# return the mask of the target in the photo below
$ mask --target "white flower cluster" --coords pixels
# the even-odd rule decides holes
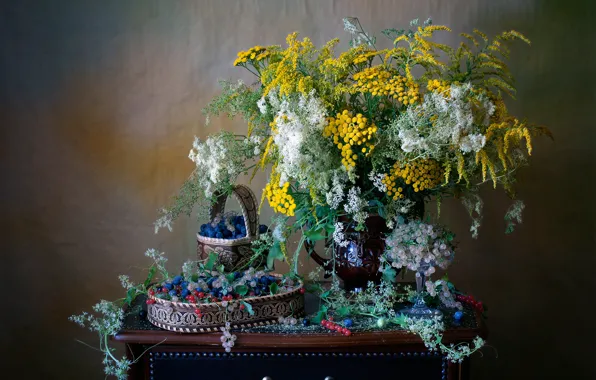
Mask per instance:
[[[486,138],[481,132],[487,128],[491,117],[495,110],[495,106],[486,96],[473,93],[471,84],[452,84],[448,96],[435,92],[431,92],[424,96],[424,101],[419,106],[408,108],[393,124],[395,134],[404,152],[414,152],[424,157],[443,157],[449,152],[445,151],[454,146],[458,147],[463,153],[477,152],[485,146]]]
[[[313,135],[319,138],[326,123],[326,110],[321,99],[316,96],[313,89],[307,96],[303,94],[280,98],[276,90],[271,90],[266,99],[275,115],[276,131],[273,135],[273,140],[279,151],[279,160],[277,171],[281,174],[280,181],[280,186],[291,178],[300,179],[312,173],[305,173],[303,168],[311,166],[312,156],[304,153],[303,149],[307,141],[311,141]],[[267,103],[260,100],[259,108],[263,111],[268,111]]]
[[[344,232],[344,227],[342,223],[340,222],[336,222],[335,224],[335,228],[333,234],[333,238],[335,243],[341,247],[346,247],[349,243],[346,239]]]
[[[193,147],[190,151],[188,156],[196,165],[196,175],[200,178],[199,182],[203,188],[205,197],[209,198],[214,194],[217,189],[226,184],[235,182],[236,177],[244,171],[244,164],[247,159],[255,155],[254,153],[259,151],[261,139],[250,139],[238,140],[233,134],[226,132],[223,132],[209,137],[203,142],[196,136],[193,143]]]
[[[378,173],[374,171],[371,171],[368,177],[369,179],[375,187],[377,189],[383,193],[387,191],[387,187],[385,183],[383,183],[384,178],[385,180],[386,174],[382,173]]]
[[[331,187],[326,194],[326,200],[328,205],[333,209],[337,209],[343,200],[345,195],[344,194],[344,190],[345,178],[340,174],[336,171],[333,176]]]
[[[368,216],[364,209],[368,204],[368,203],[365,199],[361,198],[361,190],[358,186],[354,186],[349,189],[346,200],[346,204],[344,206],[344,210],[349,214],[353,215],[354,220],[358,223],[363,224]]]
[[[120,281],[123,288],[127,290],[128,290],[135,287],[135,286],[130,280],[129,276],[127,275],[119,275],[118,277]]]
[[[386,241],[388,249],[385,255],[386,259],[391,262],[393,267],[398,268],[404,267],[416,272],[423,272],[425,276],[431,276],[435,271],[435,265],[445,270],[454,258],[454,248],[448,239],[449,233],[440,227],[425,223],[418,220],[414,220],[397,226]]]

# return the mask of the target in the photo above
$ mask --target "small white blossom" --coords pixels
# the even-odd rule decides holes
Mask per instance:
[[[344,232],[343,234],[344,227],[342,223],[341,222],[337,222],[336,224],[335,222],[335,229],[333,233],[333,238],[336,244],[340,246],[341,247],[346,247],[349,243],[346,239]]]

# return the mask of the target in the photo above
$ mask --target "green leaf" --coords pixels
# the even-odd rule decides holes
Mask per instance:
[[[392,282],[390,283],[395,283],[397,274],[395,270],[396,269],[390,268],[385,270],[384,270],[382,274],[382,279],[385,281]]]
[[[233,282],[235,277],[234,274],[235,273],[228,273],[230,274],[226,274],[225,277],[228,282],[231,283]]]
[[[195,273],[195,275],[194,273],[191,277],[191,281],[196,283],[197,281],[198,283],[199,275]]]
[[[311,319],[311,322],[315,324],[320,324],[320,322],[324,319],[325,319],[327,312],[328,309],[327,306],[322,306],[315,316],[315,317]]]
[[[156,266],[153,265],[149,270],[147,277],[144,282],[144,287],[146,290],[149,286],[154,276],[157,269]]]
[[[326,298],[331,294],[331,290],[328,290],[326,291],[320,295],[320,298]]]
[[[243,296],[247,294],[248,292],[248,287],[245,285],[237,285],[235,288],[235,293],[241,296]]]
[[[350,314],[350,309],[346,306],[344,306],[340,308],[335,310],[335,315],[339,316],[337,317],[342,317],[346,316]]]
[[[208,259],[204,267],[205,267],[205,269],[209,271],[213,270],[215,264],[216,264],[218,257],[217,253],[213,252],[210,252],[208,258]]]
[[[284,256],[279,243],[277,241],[270,249],[267,258],[267,266],[269,269],[273,269],[274,260],[280,260],[280,261],[284,259]]]
[[[330,222],[331,223],[327,223],[324,227],[326,231],[328,234],[332,234],[335,230],[335,226],[334,224]]]
[[[217,272],[222,273],[226,272],[225,271],[225,268],[223,264],[220,265],[216,267]]]
[[[254,311],[251,305],[248,303],[244,301],[242,301],[242,303],[245,307],[245,308],[250,315],[254,315]]]
[[[316,241],[321,240],[325,238],[325,227],[317,227],[319,228],[307,230],[304,234],[308,239],[312,241]]]
[[[278,286],[277,283],[273,283],[269,285],[270,293],[271,295],[277,294],[278,290]]]
[[[136,289],[134,288],[130,288],[127,292],[127,297],[126,295],[125,303],[130,306],[132,303],[136,295]]]

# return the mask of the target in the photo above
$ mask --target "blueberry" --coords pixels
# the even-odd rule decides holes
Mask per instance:
[[[348,328],[353,326],[353,320],[351,319],[345,319],[344,322],[345,327],[347,327]]]
[[[223,234],[221,232],[217,232],[215,235],[216,238],[221,238],[219,239],[223,238]]]
[[[242,277],[242,273],[238,272],[234,272],[234,278],[237,279],[241,277]]]
[[[456,311],[453,316],[455,320],[459,321],[460,320],[461,320],[463,316],[463,312],[461,311]]]
[[[310,323],[309,319],[305,318],[304,318],[302,322],[302,325],[305,327],[307,327]]]
[[[183,298],[187,297],[190,293],[191,292],[187,289],[183,289],[181,293],[181,295]]]
[[[170,290],[169,293],[170,296],[176,296],[177,294],[176,290]]]
[[[181,286],[184,290],[185,289],[187,288],[189,283],[187,281],[183,281],[181,284]]]
[[[261,290],[258,288],[257,288],[254,290],[255,294],[255,295],[259,296],[261,294]]]
[[[266,233],[268,231],[268,227],[265,225],[260,225],[259,228],[259,233],[262,234]]]
[[[265,276],[262,276],[259,280],[259,282],[265,285],[267,285],[269,283],[269,279]]]
[[[172,284],[177,285],[181,285],[179,284],[183,281],[183,277],[179,275],[177,276],[175,276],[172,282]]]
[[[172,283],[165,283],[164,288],[165,286],[168,290],[172,290],[173,288],[173,287]]]
[[[207,279],[206,283],[210,286],[212,285],[212,283],[217,279],[214,277],[209,277],[211,278]]]
[[[139,313],[140,320],[141,319],[145,319],[147,316],[147,311],[145,310],[141,310]]]
[[[194,289],[198,292],[203,292],[203,289],[200,287],[198,287]]]

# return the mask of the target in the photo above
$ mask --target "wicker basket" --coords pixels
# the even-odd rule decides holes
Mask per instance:
[[[227,312],[221,302],[201,304],[174,302],[148,295],[155,303],[147,305],[147,319],[154,325],[160,328],[172,331],[188,333],[213,332],[225,324]],[[300,317],[304,315],[304,295],[299,291],[303,284],[299,282],[291,291],[279,294],[257,297],[249,297],[242,300],[251,305],[254,312],[251,316],[247,310],[235,309],[227,315],[227,321],[231,323],[232,328],[263,326],[277,323],[278,318],[291,316]],[[200,308],[202,314],[200,318],[195,312],[195,308]],[[274,276],[281,277],[279,274]]]
[[[251,246],[251,242],[259,237],[259,227],[258,206],[256,198],[251,189],[243,185],[236,185],[232,193],[239,203],[243,214],[246,230],[246,236],[238,239],[225,239],[205,237],[197,233],[197,253],[200,259],[205,260],[211,252],[216,252],[219,259],[219,264],[223,264],[226,272],[232,271],[246,263],[250,259],[253,254]],[[217,202],[211,210],[211,220],[224,211],[227,199],[225,196],[220,196]]]

